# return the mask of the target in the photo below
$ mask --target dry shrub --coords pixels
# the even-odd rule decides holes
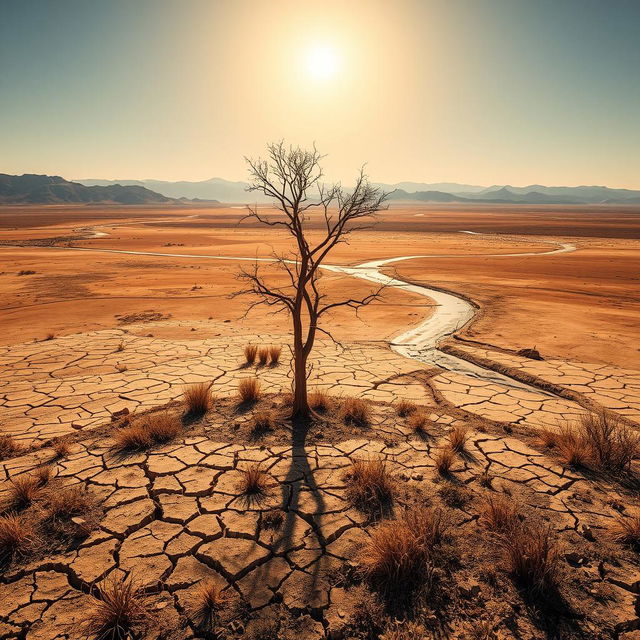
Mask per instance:
[[[260,463],[254,463],[241,471],[241,477],[239,485],[239,490],[241,494],[248,496],[258,496],[267,494],[269,486],[268,474],[265,472]]]
[[[54,470],[50,465],[45,465],[37,468],[34,473],[36,479],[40,488],[45,487],[54,477]]]
[[[469,437],[469,433],[467,429],[460,425],[455,426],[449,431],[448,436],[451,449],[457,453],[461,453],[465,451]]]
[[[244,352],[246,363],[250,365],[254,363],[257,355],[258,347],[252,344],[249,344],[244,347]]]
[[[269,352],[270,362],[272,366],[276,366],[279,362],[282,350],[281,346],[273,345],[269,347]]]
[[[22,451],[23,447],[17,443],[15,439],[11,436],[5,434],[0,436],[0,460],[15,456]]]
[[[364,427],[369,425],[371,421],[371,408],[369,403],[359,398],[349,397],[343,400],[340,410],[340,416],[345,424],[353,424],[360,427]]]
[[[444,483],[438,490],[438,494],[445,505],[451,508],[462,509],[473,499],[473,492],[465,485],[460,485],[453,483]]]
[[[256,378],[242,378],[238,384],[238,393],[242,404],[247,404],[256,402],[259,399],[261,390],[261,382]]]
[[[120,352],[124,351],[125,347],[124,341],[122,340],[121,339],[117,346],[115,352]]]
[[[211,631],[216,624],[218,620],[220,610],[225,606],[229,599],[227,594],[212,580],[203,580],[197,585],[194,596],[194,604],[192,616],[195,623],[201,630]]]
[[[54,459],[59,460],[67,457],[71,452],[71,444],[66,440],[60,439],[53,442]]]
[[[69,520],[74,517],[83,516],[92,509],[93,501],[90,494],[79,485],[74,485],[60,490],[50,492],[45,505],[46,512],[45,519],[51,522],[61,521],[60,522]]]
[[[567,425],[563,426],[555,436],[555,442],[557,449],[565,464],[575,467],[591,467],[596,470],[607,473],[618,474],[629,471],[633,460],[637,457],[640,450],[640,437],[624,424],[618,416],[605,412],[584,414],[574,427]]]
[[[419,435],[423,437],[428,436],[428,432],[427,427],[431,422],[424,413],[420,412],[413,412],[410,416],[407,422],[408,426]]]
[[[449,475],[456,460],[456,453],[449,444],[447,444],[438,450],[434,458],[435,467],[439,474],[444,476]]]
[[[42,487],[40,479],[37,475],[31,475],[23,474],[14,479],[10,480],[10,486],[7,497],[3,506],[3,510],[21,510],[31,505],[34,500],[39,497],[42,491]]]
[[[110,578],[104,582],[100,589],[98,596],[94,596],[95,602],[89,618],[89,632],[100,639],[109,640],[126,640],[131,637],[130,630],[145,618],[145,611],[141,601],[141,597],[138,589],[130,579],[124,580],[119,580],[115,578]]]
[[[634,515],[618,519],[610,526],[610,532],[613,539],[617,542],[633,548],[637,551],[640,550],[640,514],[636,513]]]
[[[371,515],[378,515],[393,502],[393,482],[387,470],[385,461],[378,459],[358,460],[354,462],[344,475],[348,482],[347,487],[347,497],[353,505],[362,511]]]
[[[629,470],[632,462],[639,452],[640,446],[640,438],[616,416],[608,411],[595,414],[591,413],[581,416],[579,428],[583,439],[586,443],[590,452],[590,458],[595,467],[600,470],[613,473],[621,473]]]
[[[268,410],[256,411],[253,417],[252,431],[256,434],[262,434],[274,430],[276,426],[276,419],[273,412]]]
[[[407,592],[420,585],[428,586],[432,576],[434,549],[441,541],[446,530],[446,525],[442,511],[422,507],[405,511],[399,519],[382,523],[373,531],[362,556],[362,568],[367,579],[376,587],[386,592]]]
[[[486,529],[496,532],[505,532],[510,530],[519,524],[518,510],[516,504],[509,498],[502,494],[497,494],[493,495],[489,495],[481,505],[479,510],[480,522]]]
[[[211,383],[200,382],[185,386],[183,391],[184,401],[188,413],[193,416],[199,416],[204,414],[212,408],[214,399],[211,390]]]
[[[13,557],[17,555],[25,555],[32,547],[35,540],[35,531],[29,523],[15,514],[8,514],[0,517],[0,564],[7,562]]]
[[[324,413],[328,412],[331,406],[331,401],[329,395],[325,392],[321,390],[313,390],[308,396],[308,400],[310,408],[314,411],[320,413]]]
[[[398,416],[402,417],[406,417],[416,412],[418,407],[414,402],[409,401],[405,399],[400,399],[395,405],[396,412]]]
[[[267,364],[269,357],[269,348],[267,347],[260,347],[257,354],[260,366],[264,366]]]
[[[560,557],[556,543],[549,527],[540,525],[526,526],[522,524],[512,528],[498,539],[502,549],[507,570],[520,585],[530,591],[540,595],[556,586]]]

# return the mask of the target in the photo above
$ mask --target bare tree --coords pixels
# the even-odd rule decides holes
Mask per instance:
[[[284,229],[292,236],[294,249],[290,255],[274,255],[274,264],[287,275],[287,285],[276,286],[267,282],[257,262],[249,269],[243,269],[239,277],[249,286],[237,294],[253,294],[257,299],[249,308],[262,304],[272,307],[275,312],[284,311],[290,313],[293,329],[293,402],[292,417],[307,419],[311,413],[307,398],[308,360],[318,332],[330,335],[329,331],[319,326],[319,321],[324,314],[339,307],[349,307],[356,310],[378,298],[380,289],[363,297],[329,302],[319,286],[320,270],[323,261],[336,245],[345,241],[352,232],[370,226],[371,217],[383,208],[388,194],[370,185],[362,169],[352,190],[345,190],[338,184],[327,186],[322,181],[321,156],[315,148],[311,150],[289,147],[281,143],[268,145],[268,159],[246,159],[249,167],[250,183],[248,190],[258,192],[273,199],[273,205],[279,212],[274,216],[266,216],[255,206],[249,206],[247,217],[265,225]],[[317,234],[309,233],[311,223],[319,230]]]

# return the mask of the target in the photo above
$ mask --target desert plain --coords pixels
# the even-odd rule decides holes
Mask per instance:
[[[115,581],[134,581],[141,611],[132,622],[132,637],[149,638],[476,638],[640,638],[639,506],[636,456],[616,468],[585,441],[567,443],[567,429],[577,431],[585,416],[605,416],[630,447],[640,423],[640,208],[629,206],[443,206],[394,204],[329,256],[321,282],[329,300],[364,296],[377,285],[366,274],[388,284],[379,300],[355,314],[344,308],[325,321],[332,336],[323,335],[313,351],[310,384],[316,393],[320,417],[308,430],[297,430],[285,419],[290,385],[289,320],[250,305],[236,274],[257,259],[277,285],[282,276],[269,265],[270,256],[291,251],[285,234],[244,221],[241,206],[5,206],[0,209],[0,419],[3,510],[31,532],[23,550],[3,554],[0,578],[0,638],[100,638],[86,623]],[[428,578],[406,588],[405,600],[382,585],[371,564],[381,529],[403,526],[403,513],[427,508],[443,522]],[[531,589],[521,583],[492,512],[508,503],[521,531],[545,532],[550,573]],[[354,463],[382,464],[390,489],[383,509],[372,510],[353,496]],[[180,426],[169,440],[122,447],[121,432],[160,416]],[[449,309],[436,293],[457,299],[469,313],[428,344],[419,337]],[[197,383],[211,384],[211,406],[196,416],[185,408],[184,391]],[[51,525],[52,497],[77,487],[85,499],[74,512],[60,511]],[[279,360],[246,362],[247,344],[282,347]],[[236,399],[242,379],[259,379],[261,393],[249,403]],[[222,602],[203,615],[202,584],[216,585]],[[248,469],[258,469],[264,485],[253,495],[243,489]],[[348,411],[349,397],[366,401],[369,415],[355,419]],[[33,480],[29,496],[17,499],[18,488]]]

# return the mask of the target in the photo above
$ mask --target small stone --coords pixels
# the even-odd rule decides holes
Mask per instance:
[[[579,528],[579,531],[584,538],[590,541],[595,541],[595,537],[593,533],[593,531],[591,527],[585,524],[581,524]]]

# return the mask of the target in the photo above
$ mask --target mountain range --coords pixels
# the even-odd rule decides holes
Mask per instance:
[[[141,185],[124,186],[116,183],[103,186],[88,186],[75,182],[68,181],[59,176],[53,176],[30,174],[16,176],[5,174],[0,174],[0,203],[15,204],[56,203],[110,203],[129,204],[170,203],[172,199],[151,190]]]
[[[27,174],[20,176],[0,174],[0,203],[109,203],[130,204],[175,203],[182,201],[193,201],[237,203],[268,202],[267,198],[254,192],[246,192],[248,183],[217,178],[201,181],[117,180],[89,179],[70,181],[58,176]],[[640,190],[615,189],[604,186],[578,186],[574,187],[534,185],[519,187],[508,185],[495,185],[488,187],[455,183],[433,183],[401,182],[396,184],[376,183],[379,187],[389,192],[391,201],[442,203],[549,204],[640,204]]]
[[[456,183],[433,183],[402,182],[394,184],[376,183],[376,185],[391,193],[390,201],[415,201],[441,203],[473,203],[552,204],[640,204],[640,190],[615,189],[604,186],[578,186],[574,187],[534,185],[519,187],[508,185],[495,185],[488,187]],[[142,186],[172,198],[181,198],[205,200],[216,200],[221,202],[236,203],[265,202],[270,200],[254,192],[247,193],[247,182],[229,181],[219,178],[213,178],[201,181],[120,180],[114,181],[91,179],[77,180],[83,184],[93,186],[107,186],[116,184]]]

